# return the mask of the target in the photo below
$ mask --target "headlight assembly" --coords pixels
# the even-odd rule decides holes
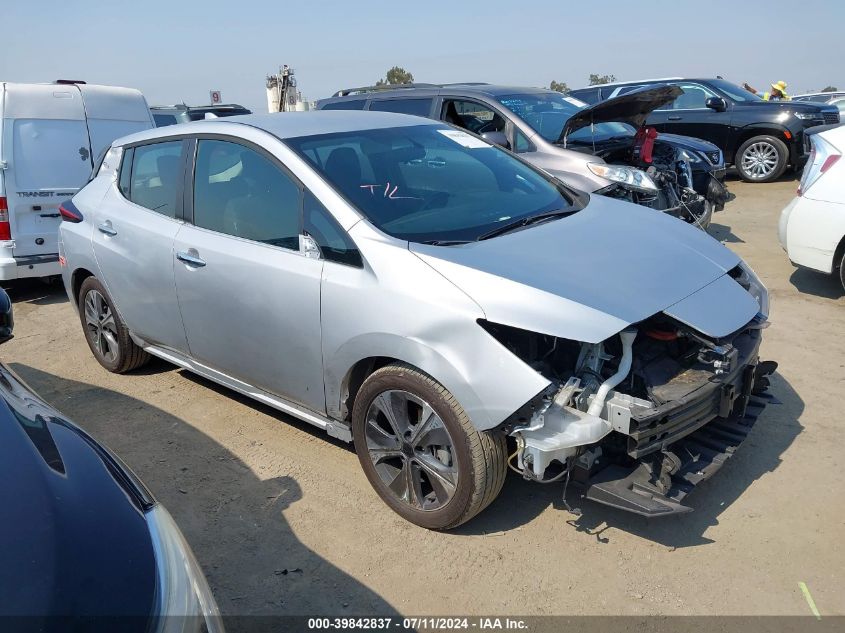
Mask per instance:
[[[224,629],[218,608],[205,578],[187,542],[171,516],[163,506],[157,504],[146,515],[155,555],[157,571],[156,610],[157,623],[155,629],[156,633],[181,633],[206,631],[210,633],[223,633]]]
[[[657,192],[658,188],[650,176],[641,170],[628,167],[601,163],[588,163],[588,167],[593,174],[611,181],[631,188],[639,191],[648,192]]]
[[[807,112],[794,112],[794,115],[798,118],[804,120],[815,120],[813,119],[823,120],[823,115],[819,113]]]
[[[769,312],[770,306],[768,290],[758,277],[751,267],[747,263],[743,262],[738,266],[742,274],[737,280],[757,301],[760,307],[760,311],[765,317],[769,317]]]

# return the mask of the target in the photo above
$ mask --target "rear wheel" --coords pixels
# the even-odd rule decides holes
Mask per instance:
[[[368,480],[384,502],[405,519],[428,529],[446,529],[455,527],[471,519],[494,500],[502,488],[506,471],[505,437],[500,433],[485,433],[475,429],[460,405],[444,387],[415,368],[402,364],[391,364],[376,371],[366,380],[356,397],[353,409],[353,437],[357,455]]]
[[[778,138],[771,136],[758,136],[750,139],[743,143],[737,152],[735,160],[735,164],[739,174],[743,179],[749,182],[762,183],[773,181],[782,175],[787,166],[788,154],[787,146]]]
[[[845,254],[844,252],[839,266],[839,274],[841,283],[844,289],[845,287]]]
[[[80,318],[89,347],[98,362],[109,371],[115,373],[124,373],[142,366],[149,360],[149,355],[132,341],[128,329],[114,308],[112,301],[103,285],[94,277],[88,277],[81,285],[78,300]]]

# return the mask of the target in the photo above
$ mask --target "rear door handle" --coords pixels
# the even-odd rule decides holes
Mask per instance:
[[[117,236],[117,231],[113,229],[112,225],[110,221],[106,221],[106,222],[99,224],[97,228],[102,233],[106,235],[113,236]]]
[[[668,119],[670,121],[679,121],[683,119],[681,118],[683,117],[675,115],[677,116],[669,116]]]
[[[181,261],[190,266],[199,267],[204,267],[206,264],[206,262],[197,256],[189,252],[179,251],[176,255],[177,259]]]

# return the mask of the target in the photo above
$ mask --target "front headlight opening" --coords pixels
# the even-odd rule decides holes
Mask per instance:
[[[220,633],[224,631],[218,608],[203,573],[182,533],[169,513],[163,506],[157,504],[146,515],[155,555],[157,572],[156,609],[157,625],[155,629],[158,633],[181,633],[189,631]]]
[[[743,261],[729,273],[750,295],[756,299],[760,308],[760,312],[763,316],[768,317],[770,305],[768,290],[750,266]]]

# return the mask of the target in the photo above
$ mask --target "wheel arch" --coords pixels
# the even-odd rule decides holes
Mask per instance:
[[[740,129],[735,139],[731,154],[731,160],[735,166],[737,163],[737,155],[743,144],[752,138],[760,136],[772,136],[786,144],[788,153],[787,162],[791,162],[791,155],[790,146],[795,140],[795,135],[784,126],[768,123],[752,124]],[[787,139],[787,132],[792,137]]]
[[[79,293],[82,285],[87,278],[96,276],[92,272],[85,268],[80,267],[75,270],[74,271],[71,276],[71,288],[73,305],[78,306]]]

